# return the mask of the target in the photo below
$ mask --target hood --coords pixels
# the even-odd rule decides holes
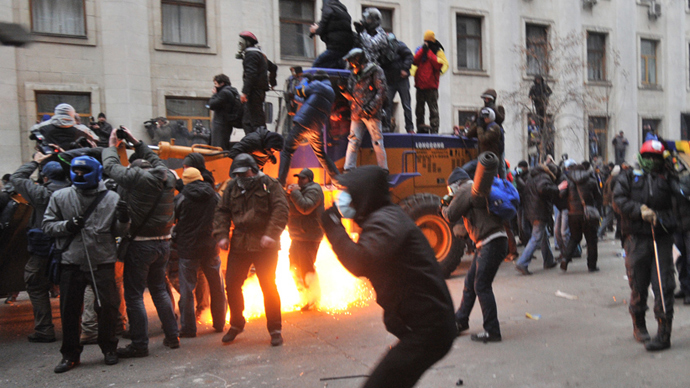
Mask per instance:
[[[197,152],[192,152],[186,156],[183,160],[183,164],[197,169],[200,171],[205,170],[205,161],[203,155]]]
[[[260,135],[262,139],[263,146],[263,150],[274,149],[279,150],[283,150],[284,141],[283,137],[278,133],[269,131],[265,128],[261,128],[256,131],[261,131]]]
[[[336,178],[338,183],[342,186],[344,186],[352,198],[352,202],[351,206],[356,210],[354,221],[361,225],[368,218],[370,214],[383,207],[391,204],[388,180],[388,175],[384,170],[377,166],[371,165],[367,165],[355,169],[347,173],[340,175]]]
[[[46,185],[45,187],[52,192],[54,192],[63,188],[70,186],[71,184],[69,181],[65,180],[60,181],[54,180],[50,180]]]
[[[582,169],[577,169],[575,170],[571,170],[568,174],[571,180],[572,180],[577,184],[582,184],[586,182],[591,176],[592,178],[592,173],[589,171]]]
[[[215,195],[215,192],[211,186],[203,181],[199,180],[185,185],[181,193],[191,200],[196,202],[200,202],[207,201]]]

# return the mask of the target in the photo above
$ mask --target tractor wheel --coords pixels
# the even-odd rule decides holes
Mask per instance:
[[[437,260],[444,268],[444,263],[450,258],[453,253],[452,247],[458,245],[459,241],[454,244],[455,237],[453,235],[450,225],[438,214],[438,210],[441,203],[441,198],[436,195],[428,193],[420,193],[408,197],[399,203],[402,208],[412,219],[421,230],[429,242],[435,254]]]

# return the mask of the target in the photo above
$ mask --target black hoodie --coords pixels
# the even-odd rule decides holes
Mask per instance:
[[[174,231],[174,237],[180,258],[191,259],[197,259],[206,258],[217,255],[216,242],[212,234],[214,210],[219,200],[219,196],[212,187],[203,181],[193,181],[184,186],[182,192],[175,197],[175,213],[176,225]]]
[[[334,251],[345,268],[355,275],[367,277],[376,291],[377,302],[384,310],[384,322],[388,331],[400,338],[408,333],[433,327],[446,329],[454,324],[454,311],[452,301],[440,267],[426,238],[412,220],[398,205],[391,203],[386,172],[377,166],[363,166],[339,177],[338,182],[346,188],[352,198],[352,207],[356,209],[355,221],[362,229],[357,243],[352,241],[337,217],[337,209],[331,208],[324,213],[322,220],[324,229]]]

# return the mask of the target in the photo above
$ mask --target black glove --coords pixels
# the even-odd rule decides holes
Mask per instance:
[[[342,216],[336,206],[332,206],[323,212],[321,217],[322,225],[325,229],[329,229],[336,225],[342,225],[341,220]]]
[[[122,223],[126,223],[130,221],[130,217],[128,211],[127,203],[123,200],[119,200],[116,206],[116,217],[118,221]]]
[[[84,218],[81,216],[77,216],[79,217],[74,217],[68,221],[67,220],[66,228],[68,232],[73,234],[79,232],[84,225]]]
[[[366,105],[362,107],[365,114],[371,117],[373,114],[373,110],[371,106],[370,105]]]
[[[359,22],[357,21],[353,23],[355,30],[358,34],[364,31],[364,27],[362,22]]]

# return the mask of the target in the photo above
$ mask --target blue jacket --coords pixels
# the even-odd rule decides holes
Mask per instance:
[[[320,81],[316,80],[309,82],[305,79],[296,89],[296,94],[300,97],[304,98],[305,100],[293,119],[294,122],[298,123],[307,128],[321,131],[329,119],[331,111],[335,98],[335,94],[329,80]]]

